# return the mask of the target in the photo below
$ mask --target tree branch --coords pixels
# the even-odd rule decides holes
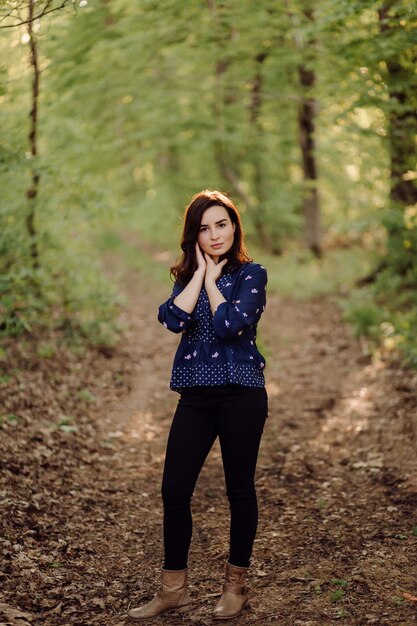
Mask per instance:
[[[17,27],[22,25],[26,25],[49,14],[62,9],[69,4],[74,4],[73,0],[62,0],[61,4],[55,7],[51,7],[51,5],[53,0],[48,0],[45,5],[43,9],[37,14],[17,22],[10,24],[2,24],[6,19],[11,18],[18,7],[16,7],[11,11],[5,15],[1,18],[0,18],[0,29],[11,28]],[[22,2],[20,6],[22,6]]]

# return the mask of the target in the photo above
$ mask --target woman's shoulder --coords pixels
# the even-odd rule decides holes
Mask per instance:
[[[247,262],[243,264],[240,270],[241,271],[245,274],[258,273],[258,272],[262,273],[266,273],[266,269],[264,265],[261,264],[254,261],[250,261],[252,262]]]
[[[242,264],[239,269],[234,272],[231,276],[233,283],[238,285],[246,281],[251,280],[256,277],[256,280],[266,284],[268,280],[267,272],[265,267],[259,263],[253,261],[249,261]]]

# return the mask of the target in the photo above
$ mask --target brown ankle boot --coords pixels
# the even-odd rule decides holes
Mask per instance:
[[[225,582],[223,586],[223,592],[219,602],[213,612],[214,619],[229,619],[238,615],[248,603],[248,589],[245,585],[246,574],[249,568],[234,566],[226,561],[225,570]]]
[[[169,570],[161,569],[161,581],[162,585],[151,601],[141,607],[130,610],[128,614],[131,619],[145,619],[154,617],[162,614],[168,611],[176,609],[177,612],[184,612],[190,609],[191,599],[187,588],[188,572],[188,568],[181,570]]]

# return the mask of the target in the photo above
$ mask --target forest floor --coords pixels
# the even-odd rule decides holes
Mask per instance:
[[[162,514],[160,486],[168,430],[179,396],[168,388],[171,365],[179,337],[165,330],[156,319],[158,305],[168,297],[167,291],[129,269],[122,281],[128,297],[122,316],[128,330],[117,348],[76,353],[64,347],[52,356],[32,338],[9,348],[0,383],[2,424],[0,430],[0,625],[39,626],[78,625],[120,626],[131,623],[126,611],[151,598],[158,584],[162,555]],[[250,573],[251,607],[232,622],[241,625],[318,626],[417,625],[417,372],[401,370],[395,363],[372,363],[341,318],[334,296],[323,296],[300,302],[268,293],[268,306],[258,327],[268,364],[265,371],[269,401],[269,414],[262,439],[257,475],[260,518]],[[194,532],[189,562],[191,593],[197,604],[185,615],[168,614],[154,621],[160,625],[215,624],[210,615],[221,591],[224,562],[227,556],[228,512],[219,447],[217,441],[202,471],[193,500]]]

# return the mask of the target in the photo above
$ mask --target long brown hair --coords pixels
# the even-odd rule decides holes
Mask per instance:
[[[185,210],[183,221],[183,231],[181,241],[181,248],[183,252],[177,263],[170,267],[170,273],[183,288],[189,282],[198,266],[195,249],[195,242],[197,241],[203,213],[211,206],[218,205],[222,206],[226,209],[231,220],[235,227],[233,244],[226,254],[220,256],[219,262],[227,257],[228,261],[223,268],[223,273],[233,272],[240,268],[242,264],[253,260],[247,253],[244,242],[244,236],[239,212],[236,206],[224,192],[206,189],[194,195]]]

